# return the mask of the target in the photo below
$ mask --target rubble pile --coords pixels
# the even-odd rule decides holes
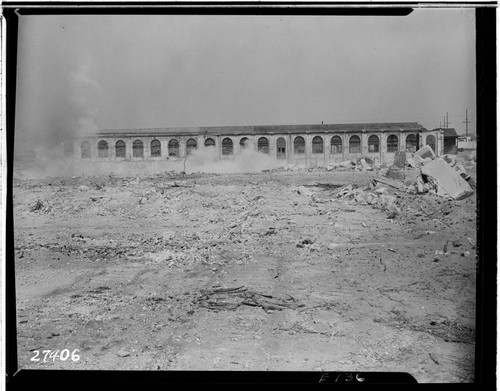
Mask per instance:
[[[191,369],[320,370],[328,369],[348,358],[368,369],[380,370],[393,364],[396,356],[405,372],[422,366],[430,378],[460,373],[460,380],[472,377],[476,246],[475,197],[464,197],[447,186],[452,173],[473,188],[475,163],[456,156],[399,154],[396,164],[387,168],[365,158],[328,167],[282,169],[256,173],[224,174],[192,174],[170,173],[137,177],[95,176],[14,181],[16,289],[18,300],[19,359],[22,368],[103,369]],[[31,360],[34,350],[50,346],[79,348],[82,362],[72,363],[56,360],[41,364]],[[264,361],[261,352],[277,352]],[[367,348],[353,355],[352,346]],[[352,363],[345,361],[342,370],[350,368]],[[460,365],[469,359],[471,368]]]
[[[451,198],[457,200],[464,199],[472,195],[476,186],[475,181],[468,171],[465,167],[466,164],[471,170],[475,171],[475,163],[470,160],[466,161],[462,158],[455,155],[444,155],[437,158],[430,147],[427,145],[412,155],[404,157],[402,168],[398,167],[394,164],[386,170],[381,172],[384,176],[395,181],[392,187],[405,191],[410,194],[428,194]],[[414,169],[418,170],[415,178],[409,181],[405,179],[408,173],[411,173]]]
[[[456,200],[464,199],[474,194],[475,182],[472,176],[468,173],[459,157],[452,155],[445,155],[440,157],[428,156],[424,160],[420,158],[420,149],[414,156],[421,160],[419,162],[419,176],[407,188],[407,193],[416,194],[429,193],[444,197],[449,197]],[[429,146],[424,147],[426,154],[428,150],[432,151]],[[474,168],[474,165],[469,164],[470,168]]]
[[[374,162],[373,160],[367,157],[359,158],[338,163],[330,163],[327,167],[327,171],[333,171],[331,170],[342,171],[375,171],[379,170],[384,166]]]
[[[332,162],[326,165],[318,164],[312,167],[307,167],[307,169],[304,165],[296,164],[289,164],[279,167],[275,169],[267,170],[263,170],[263,172],[288,171],[363,171],[377,171],[385,167],[385,164],[380,164],[376,163],[371,159],[367,157],[363,157],[355,159],[339,162]]]
[[[350,184],[345,186],[338,191],[336,197],[347,201],[348,204],[353,205],[357,204],[360,205],[371,205],[372,207],[379,208],[388,212],[388,218],[393,218],[401,211],[397,204],[397,197],[390,194],[388,187],[379,187],[377,182],[374,180],[368,187],[356,187]]]
[[[338,190],[335,197],[346,201],[351,205],[367,205],[387,211],[390,219],[401,213],[400,199],[403,193],[414,195],[426,195],[442,197],[458,201],[468,198],[474,193],[475,181],[465,168],[465,164],[474,169],[474,164],[469,161],[464,164],[456,155],[445,155],[441,157],[435,157],[430,147],[426,146],[411,157],[407,158],[403,157],[402,165],[406,163],[407,167],[418,166],[418,170],[408,169],[405,174],[403,170],[396,168],[396,164],[385,170],[380,171],[368,186],[357,186],[350,184],[346,185]],[[405,179],[406,175],[411,177]],[[423,212],[418,211],[419,215]]]

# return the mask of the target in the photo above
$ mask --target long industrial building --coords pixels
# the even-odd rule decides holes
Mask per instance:
[[[119,129],[99,130],[96,135],[82,137],[64,146],[65,154],[80,159],[106,161],[177,160],[184,159],[195,150],[201,148],[215,148],[220,159],[234,159],[245,147],[268,155],[286,164],[295,164],[308,166],[321,165],[364,157],[368,157],[376,163],[392,163],[395,153],[399,151],[413,152],[425,145],[430,145],[437,155],[443,155],[444,138],[442,129],[427,130],[418,123],[377,123],[250,126],[130,129]]]

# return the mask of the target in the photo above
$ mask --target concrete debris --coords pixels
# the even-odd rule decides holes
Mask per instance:
[[[379,194],[388,194],[388,192],[387,188],[383,187],[377,189],[375,189],[375,192]]]
[[[474,180],[465,167],[465,164],[474,166],[476,164],[470,160],[468,162],[464,162],[463,158],[455,155],[446,155],[437,158],[431,154],[432,151],[430,147],[419,150],[426,158],[424,159],[419,155],[407,158],[407,167],[420,168],[419,173],[413,180],[403,181],[405,177],[405,171],[391,166],[385,172],[381,171],[378,175],[382,174],[384,178],[376,177],[372,183],[380,182],[394,188],[412,195],[423,194],[436,195],[444,197],[450,197],[459,201],[472,195],[476,185]]]
[[[466,198],[472,195],[474,192],[465,179],[456,171],[442,158],[437,158],[432,161],[424,165],[421,170],[422,174],[427,178],[427,182],[431,182],[433,184],[437,194],[444,197],[448,196],[454,199],[459,200]]]
[[[378,177],[374,179],[374,181],[387,185],[393,188],[397,189],[401,191],[406,191],[406,188],[402,182],[390,179],[391,178],[384,178]]]
[[[361,205],[372,205],[391,212],[394,216],[399,213],[399,209],[395,207],[396,197],[387,194],[387,188],[376,189],[375,191],[366,191],[360,188],[355,188],[351,185],[347,185],[340,189],[337,194],[337,198],[349,199],[352,202]]]
[[[398,168],[393,167],[389,167],[389,168],[385,174],[386,177],[393,179],[403,179],[405,178],[405,174],[404,171]]]
[[[363,170],[369,171],[373,171],[374,170],[373,163],[371,160],[372,159],[364,158],[359,158],[357,164],[359,169],[360,168]],[[371,163],[368,162],[370,161]]]
[[[404,169],[406,161],[406,152],[404,151],[398,151],[397,153],[396,151],[394,158],[393,167],[401,169]]]
[[[364,158],[363,158],[368,164],[373,166],[374,165],[374,161],[370,158],[366,157]]]
[[[406,190],[406,193],[413,194],[417,194],[417,187],[416,183],[413,183],[409,185]]]
[[[301,186],[296,189],[299,194],[302,194],[307,196],[311,196],[315,193],[314,192],[307,188],[303,186]]]
[[[347,160],[342,162],[330,162],[327,166],[323,168],[327,171],[352,171],[350,170],[359,171],[373,171],[381,169],[381,165],[377,164],[371,159],[367,157],[362,157],[360,158],[351,160]]]
[[[469,175],[462,162],[459,161],[459,157],[455,155],[446,154],[448,155],[443,155],[442,158],[444,160],[460,174],[460,176],[468,182],[472,189],[476,189],[476,184],[472,177]]]
[[[34,212],[40,210],[44,207],[43,202],[41,200],[37,200],[35,204],[35,205],[30,208],[30,212]]]
[[[417,192],[420,193],[424,193],[426,191],[425,184],[420,174],[417,178],[416,182],[417,188]]]
[[[421,162],[416,159],[412,157],[407,157],[406,161],[406,165],[409,167],[414,168],[420,168],[421,166]]]
[[[471,238],[467,238],[467,239],[470,244],[473,250],[474,249],[476,248],[476,245],[473,239]]]
[[[425,146],[421,148],[417,151],[414,154],[414,158],[420,158],[419,160],[425,162],[427,158],[428,159],[433,160],[436,156],[433,150],[429,145],[425,145]]]

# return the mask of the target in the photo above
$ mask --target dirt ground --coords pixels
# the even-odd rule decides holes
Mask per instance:
[[[353,184],[355,188],[367,188],[378,172],[307,170],[274,171],[251,174],[171,174],[129,178],[105,176],[14,180],[18,352],[20,368],[66,369],[368,371],[401,371],[410,373],[419,382],[471,382],[474,374],[476,196],[456,201],[432,195],[413,195],[388,187],[387,194],[395,196],[397,211],[343,196],[339,192],[343,185]],[[42,350],[78,350],[79,360],[43,359]],[[43,360],[32,361],[38,349]],[[408,169],[405,174],[410,178],[418,170]]]

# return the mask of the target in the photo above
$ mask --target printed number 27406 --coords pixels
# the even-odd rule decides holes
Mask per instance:
[[[51,359],[54,361],[58,358],[62,361],[66,361],[69,359],[74,362],[80,361],[80,357],[77,353],[80,351],[78,349],[74,349],[71,353],[69,349],[64,349],[62,350],[43,350],[40,354],[40,350],[34,350],[34,356],[29,360],[36,362],[38,362],[42,359],[40,358],[43,354],[43,358],[42,362],[46,362]]]

